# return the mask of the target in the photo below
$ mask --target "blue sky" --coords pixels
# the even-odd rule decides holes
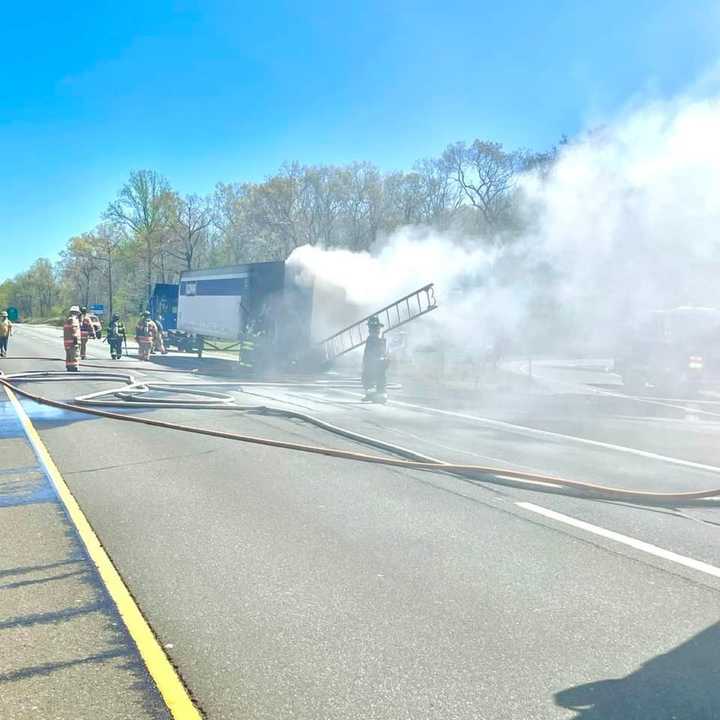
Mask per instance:
[[[385,0],[247,3],[227,0],[154,0],[39,2],[4,3],[0,40],[0,210],[2,214],[0,280],[27,268],[39,256],[54,258],[70,236],[92,228],[132,169],[151,168],[160,171],[182,192],[209,193],[217,181],[258,180],[274,172],[284,160],[329,164],[369,159],[384,169],[408,169],[416,159],[439,154],[452,141],[479,137],[538,150],[609,116],[636,96],[669,96],[681,91],[716,62],[720,14],[718,0],[577,0],[484,2]]]

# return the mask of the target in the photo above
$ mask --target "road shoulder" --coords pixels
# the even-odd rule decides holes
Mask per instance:
[[[23,428],[4,391],[0,395],[0,523],[2,528],[0,560],[0,716],[20,720],[27,718],[73,718],[78,720],[151,719],[171,717],[94,565],[66,513],[45,470],[28,443]]]

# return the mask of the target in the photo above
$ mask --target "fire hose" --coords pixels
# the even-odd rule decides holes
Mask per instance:
[[[312,385],[316,387],[349,387],[347,382],[319,384],[284,382],[203,382],[181,383],[158,381],[137,381],[130,373],[114,372],[85,372],[68,376],[66,372],[32,371],[10,374],[0,373],[0,384],[13,393],[40,404],[68,411],[161,428],[342,459],[408,469],[446,473],[473,481],[518,485],[527,489],[575,494],[590,498],[651,504],[668,504],[720,497],[720,488],[672,493],[619,488],[524,471],[472,464],[449,463],[330,423],[305,413],[261,405],[242,405],[230,394],[206,389],[211,387],[232,386],[241,391],[243,385],[293,387]],[[177,423],[101,409],[99,407],[134,408],[222,409],[303,421],[326,431],[381,450],[398,457],[383,456],[255,436]],[[123,386],[79,396],[72,402],[54,400],[28,391],[18,386],[17,382],[44,382],[48,381],[124,381]]]

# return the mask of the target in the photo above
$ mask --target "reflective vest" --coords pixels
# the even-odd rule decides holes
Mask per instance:
[[[136,326],[135,333],[136,341],[139,343],[151,343],[153,335],[152,332],[151,321],[146,321],[140,320]]]
[[[63,327],[64,346],[67,348],[79,344],[81,337],[81,330],[79,320],[73,315],[71,315],[66,318]]]
[[[108,334],[108,338],[119,337],[124,337],[126,334],[125,327],[121,321],[112,321],[109,327]]]

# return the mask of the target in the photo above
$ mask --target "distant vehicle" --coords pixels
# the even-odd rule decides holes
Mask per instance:
[[[615,371],[621,375],[625,387],[631,392],[640,393],[652,388],[663,395],[692,394],[703,388],[720,385],[720,310],[706,307],[679,307],[671,310],[654,312],[633,328],[616,353]]]
[[[88,316],[92,325],[96,338],[100,340],[102,329],[101,322],[98,315],[90,313]]]

